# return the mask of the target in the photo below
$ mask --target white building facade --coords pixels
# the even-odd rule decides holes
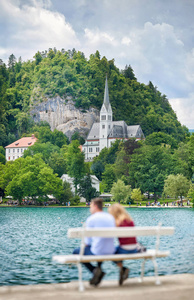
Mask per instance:
[[[33,135],[30,137],[24,137],[5,147],[6,151],[6,161],[12,161],[18,158],[23,156],[24,150],[26,150],[31,146],[37,141],[37,138]]]
[[[112,143],[113,143],[118,139],[122,139],[127,140],[131,138],[135,138],[136,140],[140,139],[145,138],[142,130],[140,125],[129,126],[123,121],[113,121],[113,117],[111,105],[109,100],[108,83],[107,77],[106,76],[104,99],[101,109],[100,114],[100,122],[96,123],[93,123],[85,143],[82,147],[82,150],[85,154],[85,160],[91,160],[95,157],[99,155],[100,151],[104,148],[110,148]]]

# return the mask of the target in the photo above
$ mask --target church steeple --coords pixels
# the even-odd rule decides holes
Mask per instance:
[[[104,100],[103,104],[104,104],[107,110],[108,110],[109,104],[110,106],[109,98],[108,83],[107,76],[106,74],[105,88],[104,96]]]
[[[105,85],[104,100],[101,108],[100,115],[100,122],[99,135],[99,139],[100,151],[105,147],[109,148],[108,147],[108,136],[112,129],[112,110],[111,105],[109,101],[108,83],[107,76],[106,77]]]

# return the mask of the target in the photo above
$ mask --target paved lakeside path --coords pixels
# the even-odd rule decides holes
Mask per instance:
[[[0,208],[10,207],[11,208],[15,207],[22,208],[68,208],[91,208],[88,206],[61,206],[59,205],[55,206],[49,205],[51,206],[30,206],[32,205],[27,206],[23,205],[19,206],[13,205],[0,205]],[[191,206],[170,206],[172,205],[166,206],[162,206],[164,205],[158,206],[145,206],[141,205],[136,206],[130,205],[123,205],[123,207],[128,208],[162,208],[160,209],[165,208],[179,209],[194,208],[190,205]],[[108,208],[108,206],[103,206],[103,208]]]
[[[129,278],[122,287],[119,287],[117,281],[103,281],[101,285],[97,288],[89,286],[88,282],[84,282],[85,288],[85,292],[78,292],[78,282],[76,281],[68,283],[52,284],[46,284],[19,286],[4,286],[0,287],[0,300],[60,300],[68,299],[66,300],[99,299],[110,299],[114,300],[119,299],[126,300],[124,299],[147,300],[189,300],[193,299],[194,291],[194,274],[179,274],[175,275],[160,276],[161,285],[155,285],[154,277],[144,277],[144,283],[139,283],[137,278]]]

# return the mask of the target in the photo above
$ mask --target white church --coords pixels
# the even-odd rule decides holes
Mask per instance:
[[[101,150],[106,147],[108,148],[118,139],[129,140],[127,139],[134,138],[137,140],[145,138],[142,130],[140,125],[129,126],[123,121],[113,121],[112,110],[111,105],[109,100],[108,83],[106,76],[105,86],[104,99],[100,112],[100,122],[96,123],[93,123],[85,143],[82,147],[82,150],[85,154],[85,160],[91,160],[95,157],[98,156]]]

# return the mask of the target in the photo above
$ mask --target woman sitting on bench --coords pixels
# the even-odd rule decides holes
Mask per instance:
[[[115,219],[117,228],[118,227],[133,227],[135,226],[133,221],[131,217],[127,212],[124,207],[117,203],[112,205],[111,205],[108,210],[110,214],[112,214]],[[125,237],[123,238],[119,238],[119,246],[117,246],[115,254],[129,254],[141,252],[145,251],[145,248],[138,243],[136,237]],[[123,281],[127,279],[128,278],[129,270],[128,268],[124,267],[122,262],[118,262],[116,263],[120,268],[120,273],[119,284],[122,285]]]

